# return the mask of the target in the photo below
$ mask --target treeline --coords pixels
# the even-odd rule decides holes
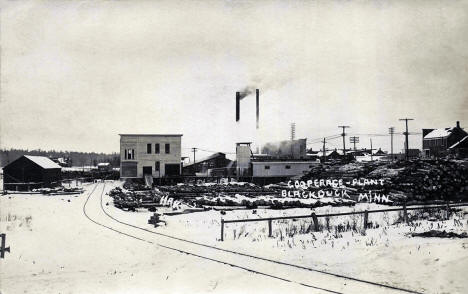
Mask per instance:
[[[0,149],[0,166],[2,167],[6,165],[15,160],[23,155],[45,156],[51,158],[68,158],[69,166],[95,166],[99,163],[104,162],[108,162],[114,167],[120,167],[120,157],[119,153],[114,153],[110,154],[100,153],[91,152],[91,153],[86,152],[64,151],[59,151],[51,150],[47,151],[39,149],[35,150],[19,149]]]

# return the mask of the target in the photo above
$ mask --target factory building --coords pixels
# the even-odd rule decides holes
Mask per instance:
[[[213,154],[208,157],[194,163],[190,163],[183,166],[183,175],[195,175],[198,173],[204,174],[208,174],[210,169],[225,168],[231,164],[231,160],[227,159],[225,154],[221,152],[218,152]]]
[[[142,178],[150,175],[154,178],[158,178],[174,176],[181,176],[181,134],[120,134],[120,156],[121,160],[120,173],[120,178]]]
[[[50,187],[56,186],[60,184],[61,176],[61,166],[50,159],[42,156],[35,156],[23,155],[3,168],[3,176],[4,190],[10,190],[27,191],[35,188]]]
[[[290,177],[304,174],[310,170],[314,165],[317,165],[317,161],[252,161],[252,177]]]
[[[250,177],[254,179],[264,179],[268,178],[283,179],[304,174],[310,170],[313,166],[320,162],[313,159],[309,159],[306,153],[306,139],[286,141],[276,143],[267,143],[263,149],[264,154],[253,154],[250,148],[250,143],[237,143],[236,150],[236,173],[239,178],[245,178]]]

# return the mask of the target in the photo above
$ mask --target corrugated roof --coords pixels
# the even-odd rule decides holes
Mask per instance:
[[[41,156],[37,156],[25,155],[23,156],[45,169],[55,169],[57,168],[61,169],[61,166],[56,163],[50,159],[46,157]]]
[[[435,129],[429,133],[425,136],[424,135],[424,139],[441,138],[449,136],[452,132],[454,128],[453,127],[451,128],[445,128]]]

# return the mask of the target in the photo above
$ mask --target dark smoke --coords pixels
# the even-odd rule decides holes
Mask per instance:
[[[248,86],[246,87],[242,90],[238,91],[240,92],[240,96],[239,96],[241,100],[254,92],[255,88],[256,87]]]

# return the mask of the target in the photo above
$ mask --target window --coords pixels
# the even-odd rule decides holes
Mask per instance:
[[[155,164],[155,171],[160,171],[160,161],[156,161]]]
[[[286,165],[285,167],[286,169],[290,169],[292,167],[290,165]]]
[[[270,168],[271,167],[267,165],[263,167],[266,169],[264,170],[269,170]]]
[[[165,153],[168,154],[170,153],[170,144],[166,143],[168,144],[165,144]]]
[[[134,149],[125,149],[125,153],[124,158],[126,160],[131,160],[135,159],[134,153]]]
[[[151,154],[152,144],[147,144],[147,154]]]
[[[159,154],[160,152],[160,144],[158,143],[156,144],[155,145],[155,154]]]

